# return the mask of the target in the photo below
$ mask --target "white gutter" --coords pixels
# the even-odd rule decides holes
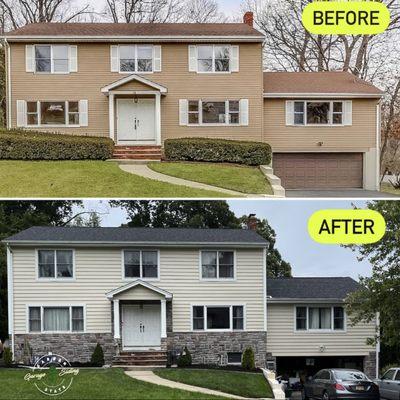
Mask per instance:
[[[11,349],[14,361],[15,355],[15,351],[14,328],[14,306],[13,275],[13,265],[12,252],[9,246],[7,244],[7,282],[8,304],[8,332],[11,337]]]
[[[377,312],[376,317],[376,325],[377,333],[376,352],[376,379],[379,379],[379,366],[380,344],[380,314],[381,313]]]
[[[11,49],[7,41],[7,39],[4,40],[5,46],[5,50],[7,53],[6,77],[6,125],[8,129],[11,129],[12,109],[11,87]]]
[[[376,112],[376,190],[380,191],[380,159],[381,129],[381,102],[379,102],[376,107],[377,107]]]
[[[343,299],[335,298],[277,298],[267,297],[268,299],[268,303],[287,304],[294,304],[292,303],[300,304],[319,303],[328,304],[339,303],[343,303],[344,301]]]
[[[355,93],[322,93],[324,92],[318,93],[301,93],[303,92],[296,93],[290,92],[292,93],[264,93],[263,96],[265,98],[273,98],[271,99],[278,98],[335,98],[333,99],[342,98],[382,98],[385,94],[377,94]]]

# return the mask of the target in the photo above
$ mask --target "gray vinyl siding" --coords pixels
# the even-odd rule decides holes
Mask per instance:
[[[129,282],[122,279],[122,249],[110,248],[75,248],[75,280],[69,282],[57,281],[37,281],[36,276],[36,265],[35,248],[13,248],[14,298],[15,333],[26,333],[26,307],[30,304],[86,304],[86,332],[91,333],[111,332],[111,306],[106,297],[106,293]],[[173,327],[175,332],[188,332],[191,328],[191,304],[213,304],[217,305],[244,304],[246,309],[246,329],[250,331],[263,331],[264,327],[263,249],[236,249],[236,280],[227,282],[215,281],[201,281],[199,273],[199,249],[160,248],[160,279],[150,283],[173,294]],[[156,298],[145,291],[141,294],[146,299]],[[138,291],[133,298],[138,299]],[[121,297],[127,299],[127,293]]]
[[[274,356],[329,356],[348,355],[359,356],[368,355],[374,348],[366,344],[367,338],[375,336],[375,323],[365,324],[358,324],[352,327],[347,316],[347,329],[343,332],[338,331],[327,333],[304,332],[295,331],[295,304],[268,304],[267,311],[267,349]],[[319,349],[321,345],[325,346],[325,351],[321,352]]]

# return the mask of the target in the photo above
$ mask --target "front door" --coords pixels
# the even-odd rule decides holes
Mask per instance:
[[[132,99],[117,99],[117,134],[119,144],[143,144],[155,142],[156,138],[155,125],[155,99],[147,98],[140,98],[135,101]]]
[[[149,348],[160,347],[161,343],[161,306],[157,304],[145,304],[141,305],[122,305],[122,343],[124,348]]]

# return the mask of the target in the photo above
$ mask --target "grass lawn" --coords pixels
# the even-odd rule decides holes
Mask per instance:
[[[227,393],[250,398],[273,398],[273,393],[267,381],[261,373],[252,373],[231,371],[215,370],[188,369],[174,368],[154,371],[157,375],[163,378],[188,384],[221,391]]]
[[[381,192],[383,192],[398,195],[400,196],[400,189],[396,189],[389,183],[382,183],[381,186]]]
[[[227,189],[233,190],[244,193],[259,194],[273,194],[271,186],[263,174],[257,167],[253,167],[237,165],[209,163],[181,162],[163,162],[159,163],[150,163],[149,167],[155,171],[176,177],[216,186]]]
[[[2,160],[0,164],[0,197],[22,198],[27,197],[79,198],[86,197],[149,197],[153,198],[166,197],[230,197],[221,193],[190,188],[156,181],[144,178],[122,171],[115,163],[100,161],[14,161]]]
[[[173,389],[148,383],[133,379],[124,374],[123,369],[91,369],[85,370],[81,369],[78,375],[74,379],[70,388],[64,393],[55,398],[67,400],[65,399],[77,400],[84,399],[91,400],[95,399],[99,400],[108,399],[117,400],[140,399],[223,399],[220,397],[214,397],[202,394]],[[32,382],[25,381],[24,377],[28,370],[22,370],[0,369],[0,399],[8,400],[13,399],[41,399],[52,398],[39,392]]]

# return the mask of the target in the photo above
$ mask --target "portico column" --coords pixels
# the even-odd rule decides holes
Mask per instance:
[[[112,93],[110,93],[109,96],[109,134],[111,139],[116,141],[114,135],[115,128],[114,127],[115,116],[114,115],[114,107],[115,109],[114,103],[115,95]]]
[[[167,300],[163,299],[161,301],[161,338],[166,338],[167,336],[167,316],[166,305],[166,301]]]
[[[120,312],[119,301],[118,299],[114,299],[113,302],[114,322],[114,339],[120,339]]]
[[[156,134],[156,143],[157,145],[161,145],[161,95],[159,92],[155,94],[156,101],[155,104],[155,108]]]

